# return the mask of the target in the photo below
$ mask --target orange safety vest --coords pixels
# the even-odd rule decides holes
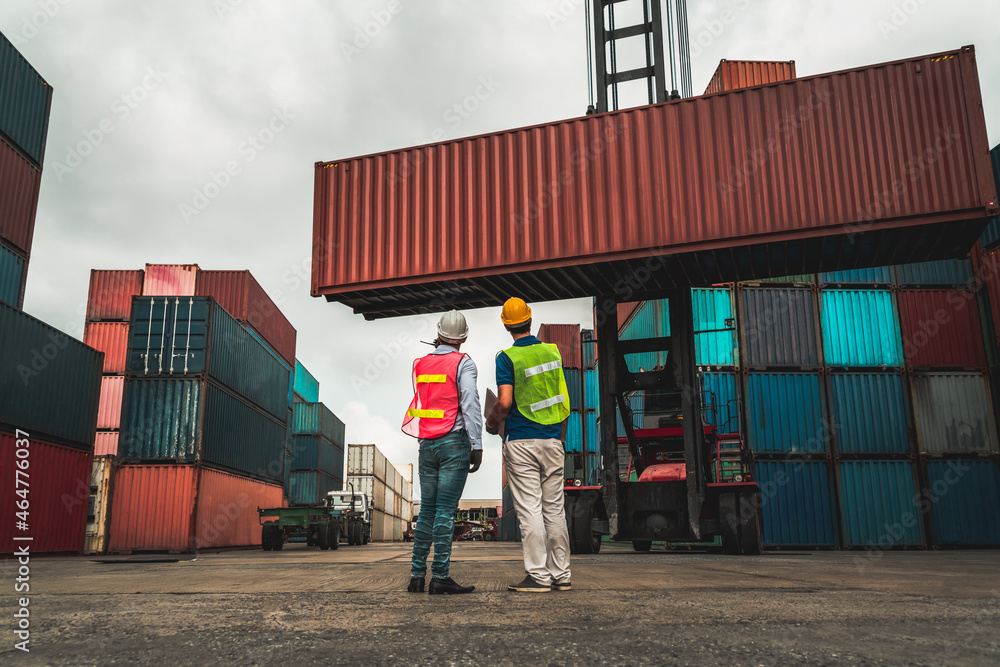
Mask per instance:
[[[446,354],[429,354],[414,361],[412,375],[415,395],[406,413],[401,430],[408,435],[422,439],[438,438],[450,432],[454,427],[460,408],[460,402],[457,380],[458,368],[465,354],[458,352],[450,352]]]

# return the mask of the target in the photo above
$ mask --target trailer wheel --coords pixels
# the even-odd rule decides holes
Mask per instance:
[[[355,521],[353,525],[354,535],[354,541],[355,545],[364,545],[364,524],[360,521]]]
[[[329,525],[328,536],[329,541],[328,544],[330,550],[336,550],[339,548],[340,534],[340,522],[335,520],[331,520]]]
[[[323,551],[325,551],[330,548],[330,521],[321,521],[316,527],[316,542]]]
[[[739,533],[739,519],[737,515],[737,494],[733,492],[719,494],[719,519],[722,542],[722,550],[724,554],[736,555],[740,554]]]
[[[572,527],[570,531],[570,544],[575,547],[575,553],[582,554],[590,554],[599,553],[601,544],[601,535],[593,532],[591,528],[591,522],[595,515],[594,498],[590,496],[582,496],[577,498],[573,509]]]
[[[362,522],[361,526],[362,542],[363,545],[367,545],[370,540],[370,532]]]
[[[355,546],[356,543],[355,538],[354,521],[348,521],[345,527],[348,545],[351,546]]]
[[[284,533],[280,526],[275,525],[275,529],[273,534],[272,549],[274,551],[278,551],[282,550],[285,541],[284,538]]]
[[[740,504],[740,516],[739,531],[743,555],[760,555],[762,551],[758,510],[758,493],[743,493],[739,495]]]
[[[261,536],[262,547],[264,551],[270,551],[275,550],[275,543],[277,542],[275,533],[280,533],[280,528],[273,522],[267,522],[262,525]]]
[[[575,542],[573,538],[573,527],[574,515],[577,498],[576,496],[564,495],[564,507],[567,529],[570,536],[570,550],[571,554],[576,554],[577,550]]]
[[[648,552],[651,550],[652,542],[651,540],[633,540],[632,543],[634,551],[639,552]]]

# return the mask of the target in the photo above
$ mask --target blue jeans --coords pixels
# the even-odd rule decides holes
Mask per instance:
[[[459,502],[468,475],[471,447],[466,431],[462,430],[434,439],[419,439],[418,470],[421,494],[421,507],[415,529],[411,568],[411,577],[424,577],[426,573],[426,563],[433,540],[434,554],[432,566],[432,577],[438,579],[448,579],[455,519]]]

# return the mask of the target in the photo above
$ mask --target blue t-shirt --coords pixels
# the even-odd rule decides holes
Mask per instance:
[[[560,438],[562,431],[562,423],[547,425],[540,424],[525,417],[517,408],[515,399],[506,420],[505,431],[505,436],[507,440]],[[514,368],[512,360],[505,352],[500,352],[496,358],[496,378],[497,386],[506,385],[514,386]],[[528,346],[542,343],[535,336],[527,336],[514,341],[513,346]]]

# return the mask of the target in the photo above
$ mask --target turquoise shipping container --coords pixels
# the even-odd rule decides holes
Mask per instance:
[[[272,346],[268,343],[251,327],[245,327],[245,330],[288,372],[289,381],[288,384],[288,404],[289,408],[293,405],[294,401],[293,380],[294,376],[293,369],[277,352]]]
[[[702,373],[703,407],[706,422],[714,426],[721,433],[731,433],[740,431],[740,406],[737,377],[735,373],[727,372]]]
[[[27,268],[27,260],[0,241],[0,301],[20,310],[22,307],[26,272]]]
[[[695,346],[695,360],[697,365],[726,366],[734,366],[739,364],[735,327],[727,325],[727,320],[731,325],[734,317],[732,289],[724,288],[692,289],[692,303],[694,316]]]
[[[584,417],[585,431],[584,435],[585,439],[585,451],[591,454],[595,454],[599,452],[598,444],[600,437],[598,429],[597,413],[592,411],[584,413]]]
[[[286,420],[289,403],[290,372],[285,365],[239,322],[209,297],[133,297],[126,366],[126,374],[131,377],[210,377],[282,421]]]
[[[762,540],[766,545],[812,546],[837,546],[835,515],[831,499],[827,465],[825,462],[803,461],[756,461],[755,466],[755,475],[761,490]]]
[[[755,452],[808,453],[822,453],[828,450],[829,431],[824,422],[824,404],[819,375],[815,373],[749,373],[744,394],[748,421],[747,435],[751,449]]]
[[[863,454],[905,453],[911,450],[908,433],[909,411],[903,378],[900,374],[882,373],[833,373],[830,378],[832,412],[838,451],[842,453]]]
[[[750,285],[767,284],[797,286],[808,286],[816,283],[816,274],[798,274],[775,277],[756,279],[741,284]]]
[[[292,439],[290,458],[292,471],[320,471],[343,480],[345,455],[343,447],[339,447],[321,436],[315,435],[295,435]]]
[[[594,368],[596,364],[596,340],[593,330],[581,330],[582,361],[584,368]]]
[[[289,502],[293,505],[317,505],[325,503],[327,494],[332,491],[338,491],[343,489],[343,478],[334,476],[320,471],[292,471],[289,476],[288,491]]]
[[[996,248],[1000,243],[1000,216],[992,217],[990,222],[980,237],[979,241],[983,252],[988,252]],[[990,151],[995,184],[998,193],[1000,193],[1000,143]]]
[[[819,281],[820,285],[848,285],[893,286],[896,282],[894,267],[888,266],[870,268],[842,271],[819,273]]]
[[[828,365],[839,367],[902,367],[903,357],[898,311],[891,293],[883,290],[824,290],[821,294],[821,317],[825,360]]]
[[[969,259],[954,259],[899,265],[895,267],[898,285],[907,287],[928,286],[967,286],[974,276],[973,269]]]
[[[566,439],[564,443],[566,451],[577,452],[583,451],[584,446],[582,416],[579,411],[572,411],[568,418]]]
[[[567,386],[569,392],[570,406],[572,410],[581,410],[584,408],[583,403],[583,375],[580,369],[564,369],[564,374]]]
[[[914,480],[914,465],[908,461],[845,461],[840,463],[840,494],[843,525],[847,546],[857,546],[887,548],[894,546],[914,546],[922,544],[922,516],[918,508]]]
[[[150,379],[128,378],[125,384],[118,453],[121,458],[148,461],[161,460],[190,463],[202,462],[245,475],[279,483],[284,479],[287,425],[218,384],[206,379]]]
[[[301,403],[293,406],[292,431],[294,435],[318,435],[322,436],[335,445],[343,449],[346,445],[345,423],[322,403]]]
[[[596,369],[589,369],[584,371],[584,407],[588,410],[595,410],[599,409],[599,390],[598,373]]]
[[[294,392],[300,396],[303,402],[311,403],[315,403],[319,402],[319,382],[301,363],[297,358],[295,362],[294,381]]]
[[[767,288],[746,288],[741,290],[742,320],[740,329],[746,364],[750,366],[775,366],[816,367],[820,364],[813,291],[808,289],[771,287]]]
[[[669,304],[667,299],[644,301],[619,335],[619,340],[634,340],[665,337],[670,335],[669,314]],[[646,352],[625,355],[626,365],[630,371],[652,370],[666,364],[667,352]]]
[[[953,546],[1000,546],[1000,464],[995,461],[953,460],[941,460],[927,462],[927,487],[923,496],[931,500],[933,527],[937,544]]]
[[[0,32],[0,132],[24,155],[38,167],[42,167],[46,142],[52,93],[52,88],[28,62],[4,35]]]

